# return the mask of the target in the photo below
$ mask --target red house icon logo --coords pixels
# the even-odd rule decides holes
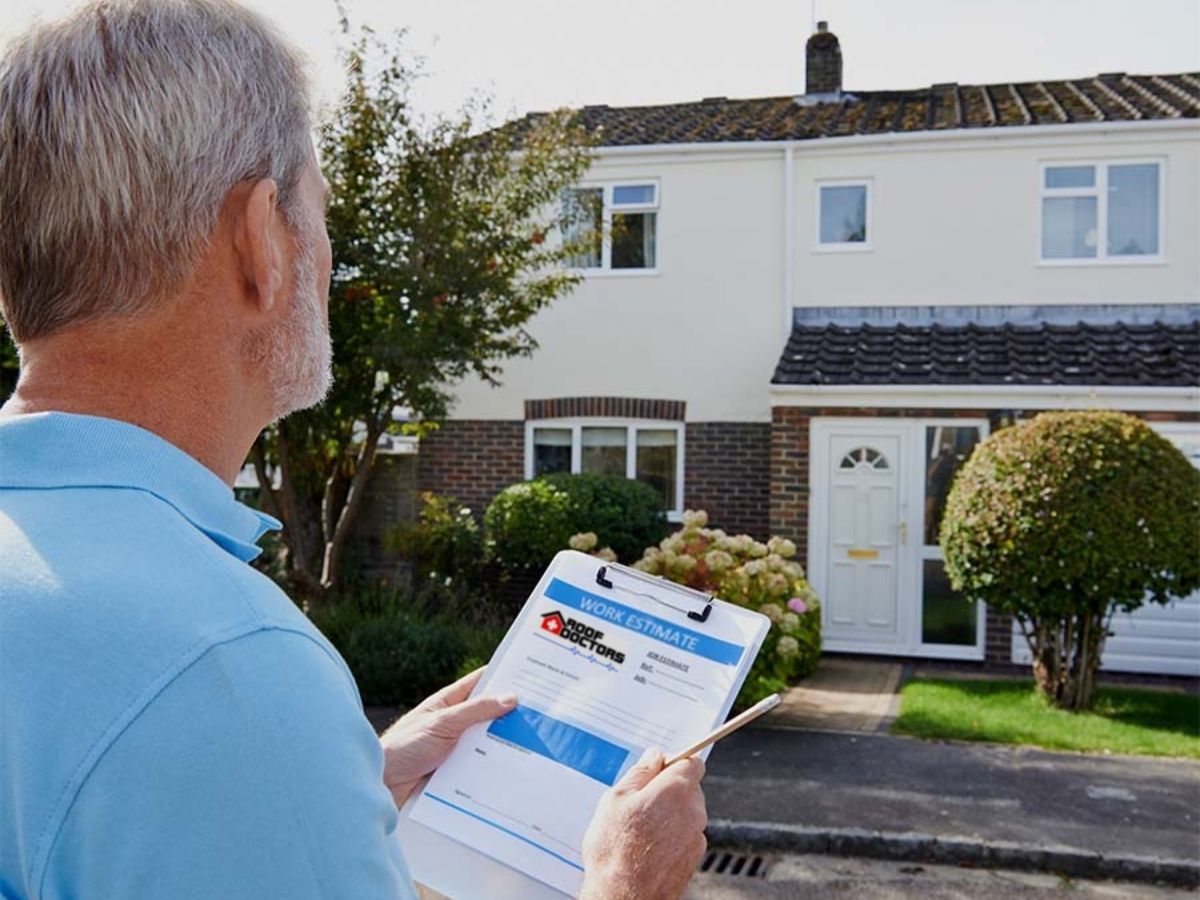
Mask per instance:
[[[564,620],[559,612],[554,611],[542,615],[541,629],[556,635],[560,634],[565,626]]]

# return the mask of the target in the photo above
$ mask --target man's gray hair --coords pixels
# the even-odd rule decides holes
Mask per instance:
[[[178,289],[196,267],[212,235],[223,200],[234,185],[247,179],[274,178],[285,214],[292,208],[296,186],[311,154],[308,84],[302,58],[259,16],[227,0],[99,0],[58,22],[34,27],[11,44],[0,63],[0,306],[16,342],[45,336],[68,324],[145,311]]]

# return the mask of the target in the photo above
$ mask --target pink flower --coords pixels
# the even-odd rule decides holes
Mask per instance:
[[[803,599],[796,597],[790,599],[787,604],[788,608],[798,614],[803,614],[807,611],[807,607]]]

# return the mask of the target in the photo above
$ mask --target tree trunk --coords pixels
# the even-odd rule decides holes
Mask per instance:
[[[311,565],[305,544],[303,521],[291,472],[290,455],[290,444],[281,424],[276,430],[277,450],[280,469],[279,509],[284,526],[283,538],[287,546],[289,576],[294,579],[298,587],[307,595],[314,596],[320,593],[320,582]]]
[[[323,510],[323,518],[326,523],[332,523],[332,531],[326,528],[325,535],[324,555],[320,580],[321,587],[326,593],[335,590],[340,582],[340,571],[341,553],[353,523],[361,506],[376,456],[381,429],[373,423],[368,428],[368,432],[356,462],[356,468],[338,514],[335,519],[330,508]],[[327,503],[333,493],[328,488],[325,493]]]
[[[1035,622],[1032,631],[1025,631],[1033,657],[1033,671],[1037,689],[1050,703],[1063,710],[1078,711],[1089,709],[1094,698],[1097,671],[1106,633],[1105,612],[1072,616],[1060,622]]]

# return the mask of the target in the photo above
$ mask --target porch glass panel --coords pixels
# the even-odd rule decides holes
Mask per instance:
[[[923,560],[923,581],[922,642],[926,644],[938,644],[972,646],[976,645],[977,627],[977,604],[966,601],[961,594],[952,589],[942,560]]]

